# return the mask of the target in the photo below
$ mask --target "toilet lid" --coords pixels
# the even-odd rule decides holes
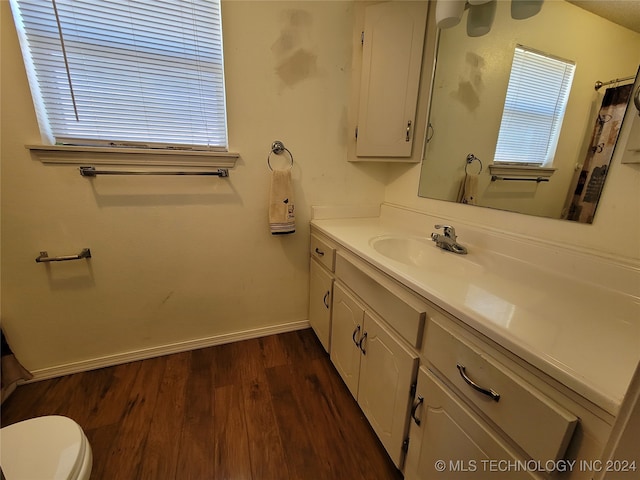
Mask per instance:
[[[7,479],[48,479],[65,480],[74,478],[80,470],[85,453],[87,440],[80,426],[70,418],[59,416],[44,416],[17,423],[0,429],[0,465],[4,474]]]

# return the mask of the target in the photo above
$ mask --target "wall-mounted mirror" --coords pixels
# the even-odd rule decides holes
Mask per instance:
[[[635,31],[605,19],[564,0],[546,0],[538,14],[525,20],[512,20],[509,1],[498,0],[492,30],[484,36],[471,37],[466,34],[467,11],[456,27],[440,30],[430,106],[426,145],[419,187],[419,196],[470,204],[535,215],[591,223],[607,174],[609,165],[640,62],[640,21]],[[504,111],[507,88],[513,81],[512,67],[517,46],[575,65],[559,135],[551,139],[554,155],[537,165],[521,164],[497,163],[496,148]],[[551,93],[555,79],[545,85],[526,89],[521,87],[517,94],[522,98],[534,100]],[[640,1],[622,2],[640,12]],[[617,3],[593,0],[589,4]],[[530,126],[533,120],[529,117],[523,121]],[[596,81],[605,84],[596,90]]]

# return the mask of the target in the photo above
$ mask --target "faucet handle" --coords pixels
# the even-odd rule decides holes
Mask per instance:
[[[451,238],[455,241],[457,237],[456,238],[455,228],[451,226],[447,225],[443,225],[438,224],[434,225],[434,228],[439,229],[443,229],[445,237]]]

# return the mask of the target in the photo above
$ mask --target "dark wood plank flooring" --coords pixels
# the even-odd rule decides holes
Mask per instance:
[[[92,479],[154,479],[193,479],[314,480],[401,479],[402,475],[394,466],[311,330],[302,330],[156,358],[20,386],[2,407],[1,426],[37,416],[56,414],[70,417],[82,426],[92,446],[94,457]]]

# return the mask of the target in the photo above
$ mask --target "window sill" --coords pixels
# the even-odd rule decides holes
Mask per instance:
[[[489,167],[490,175],[500,177],[507,176],[514,177],[512,176],[527,178],[550,178],[557,169],[555,168],[542,167],[527,165],[499,164],[491,164]]]
[[[27,145],[26,147],[41,162],[47,164],[69,164],[84,165],[88,164],[119,165],[175,166],[196,167],[214,167],[231,168],[235,167],[236,162],[239,157],[239,153],[186,150],[172,150],[104,147],[45,145]]]

